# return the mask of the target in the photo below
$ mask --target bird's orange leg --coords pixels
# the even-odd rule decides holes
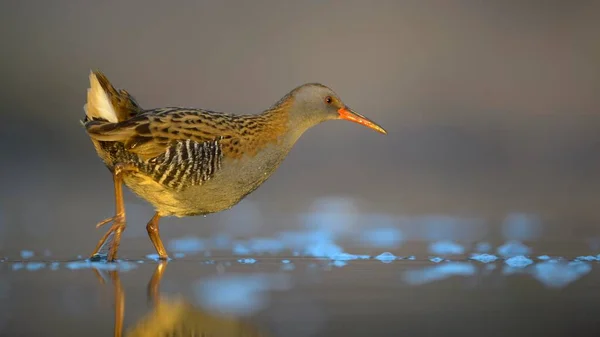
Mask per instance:
[[[168,259],[168,256],[165,249],[159,234],[159,224],[160,216],[157,212],[148,223],[146,227],[149,237],[153,244],[159,256],[159,259],[165,260]]]
[[[107,258],[107,261],[111,262],[115,260],[120,243],[121,235],[126,226],[126,221],[122,187],[123,183],[123,175],[127,173],[137,172],[138,168],[130,164],[122,164],[120,163],[115,165],[113,174],[115,197],[115,216],[102,221],[96,225],[97,228],[112,221],[113,223],[111,227],[98,243],[94,251],[91,256],[94,257],[104,245],[111,234],[114,234]]]

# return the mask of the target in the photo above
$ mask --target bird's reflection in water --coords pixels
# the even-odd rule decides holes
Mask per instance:
[[[131,337],[158,337],[162,336],[181,337],[193,336],[212,337],[268,336],[249,322],[233,317],[215,315],[194,306],[180,296],[168,297],[159,294],[159,286],[168,262],[161,262],[157,266],[147,288],[149,301],[152,307],[151,311],[143,317],[125,332],[124,336]],[[125,311],[125,302],[126,296],[121,284],[118,270],[108,272],[114,286],[115,306],[115,315],[114,336],[119,337],[123,335],[123,323]],[[95,270],[98,276],[102,279],[99,271]]]

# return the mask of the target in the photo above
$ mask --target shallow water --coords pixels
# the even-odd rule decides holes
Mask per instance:
[[[223,336],[445,336],[451,335],[474,336],[571,336],[575,328],[578,335],[597,336],[600,331],[597,315],[600,309],[600,255],[583,255],[561,256],[532,253],[532,248],[520,242],[510,241],[498,247],[481,243],[472,252],[456,242],[434,241],[423,249],[409,243],[406,249],[386,250],[376,246],[350,246],[347,252],[333,242],[314,240],[299,252],[288,248],[294,240],[257,239],[234,243],[229,249],[207,249],[209,242],[190,237],[169,241],[172,259],[167,262],[157,262],[153,254],[127,254],[116,263],[90,262],[83,259],[53,259],[51,253],[23,252],[0,263],[0,313],[0,330],[4,336],[112,336],[117,329],[127,336],[166,336],[166,330],[180,335]],[[361,251],[379,250],[378,254],[352,254]],[[406,254],[410,248],[415,254]]]

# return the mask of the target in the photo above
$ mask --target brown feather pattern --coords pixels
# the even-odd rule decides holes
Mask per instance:
[[[237,115],[198,109],[174,107],[162,108],[143,111],[124,121],[112,123],[102,120],[93,120],[84,122],[87,132],[101,150],[109,167],[117,163],[131,163],[138,167],[141,172],[160,184],[178,192],[188,186],[199,185],[210,179],[221,167],[223,158],[238,159],[246,155],[252,157],[266,145],[276,143],[288,127],[288,116],[286,111],[287,99],[283,99],[266,112],[256,115]]]
[[[270,143],[276,142],[278,137],[287,129],[287,115],[283,107],[278,106],[266,113],[258,115],[237,115],[208,111],[199,109],[177,108],[177,107],[148,110],[125,121],[117,123],[89,122],[86,126],[88,132],[92,138],[99,141],[118,142],[123,143],[126,150],[139,156],[144,160],[154,158],[164,153],[167,149],[178,141],[189,139],[197,143],[214,141],[219,137],[224,155],[231,158],[239,158],[245,155],[252,156],[263,147]]]

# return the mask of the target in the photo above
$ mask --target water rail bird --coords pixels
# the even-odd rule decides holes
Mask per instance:
[[[122,189],[123,184],[154,207],[155,213],[146,226],[149,237],[160,258],[168,259],[167,253],[159,236],[159,219],[166,216],[184,217],[218,212],[231,208],[256,189],[271,176],[303,133],[310,128],[327,120],[347,120],[366,126],[383,134],[387,133],[381,126],[352,110],[327,86],[316,83],[308,83],[295,88],[262,113],[240,115],[192,108],[172,107],[143,109],[126,90],[114,88],[105,75],[98,71],[90,71],[84,118],[81,122],[88,134],[98,155],[112,174],[114,183],[115,215],[97,224],[97,228],[112,221],[111,227],[98,243],[91,257],[99,257],[98,253],[112,235],[107,261],[115,260],[126,221]]]

